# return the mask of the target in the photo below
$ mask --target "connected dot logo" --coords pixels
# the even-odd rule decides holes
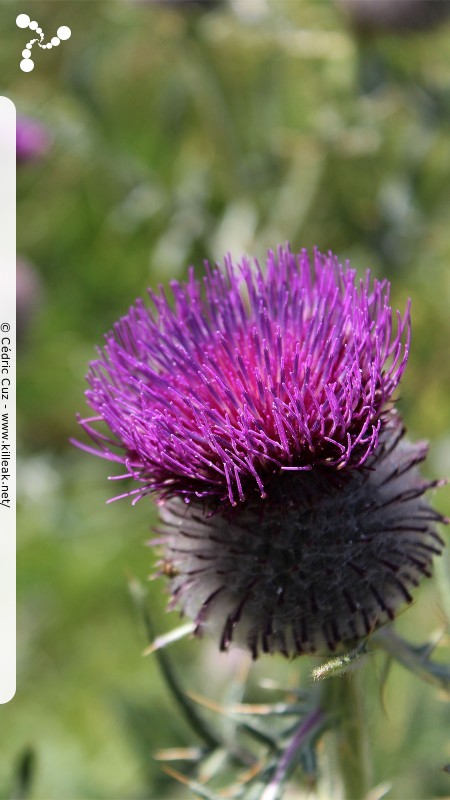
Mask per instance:
[[[23,60],[20,63],[20,69],[25,72],[31,72],[34,68],[34,63],[31,57],[32,47],[36,42],[41,49],[51,49],[59,45],[61,42],[69,39],[71,35],[71,29],[64,25],[59,27],[56,33],[49,42],[44,43],[45,36],[37,21],[33,20],[26,14],[19,14],[16,19],[16,23],[18,27],[24,29],[28,28],[32,31],[35,31],[39,38],[30,39],[22,53]]]

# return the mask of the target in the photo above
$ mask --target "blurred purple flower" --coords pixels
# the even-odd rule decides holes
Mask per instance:
[[[408,355],[409,313],[399,317],[394,331],[387,281],[370,283],[370,273],[359,283],[353,269],[341,266],[333,255],[315,253],[313,266],[306,252],[298,256],[280,247],[277,253],[269,252],[266,272],[244,258],[237,267],[227,257],[224,271],[209,268],[203,282],[195,280],[192,270],[187,284],[172,283],[173,309],[162,290],[157,294],[150,292],[154,311],[139,300],[106,337],[106,344],[98,360],[91,364],[87,400],[97,416],[80,422],[97,446],[97,453],[126,465],[127,475],[142,484],[131,492],[138,499],[150,491],[196,497],[215,497],[233,504],[253,496],[255,488],[264,499],[272,475],[285,471],[307,471],[318,466],[355,468],[363,464],[377,446],[383,412],[402,375]],[[112,437],[93,427],[91,423],[105,421]]]
[[[335,0],[347,14],[350,21],[355,28],[362,32],[381,32],[406,33],[410,31],[420,31],[432,28],[445,20],[450,15],[450,0]]]
[[[138,5],[143,5],[165,7],[170,9],[174,9],[188,13],[192,11],[209,11],[223,4],[226,0],[133,0]]]
[[[16,156],[18,164],[40,159],[45,155],[50,148],[52,139],[50,134],[46,127],[35,120],[25,117],[18,116],[16,128]]]

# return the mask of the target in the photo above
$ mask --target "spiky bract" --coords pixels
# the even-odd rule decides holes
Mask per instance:
[[[260,652],[281,652],[286,655],[334,651],[340,643],[355,643],[392,618],[399,607],[413,600],[410,591],[424,575],[429,576],[432,557],[441,552],[444,543],[436,531],[436,522],[445,520],[423,499],[424,492],[435,484],[421,478],[417,466],[425,457],[428,448],[423,443],[413,444],[404,439],[400,419],[391,413],[376,451],[359,470],[339,471],[323,466],[308,472],[282,473],[271,480],[266,501],[254,499],[235,509],[217,511],[203,503],[185,503],[178,497],[162,503],[160,512],[164,524],[161,529],[165,571],[172,575],[170,586],[172,604],[196,621],[198,635],[206,631],[215,637],[224,651],[233,642],[250,650],[255,658]]]

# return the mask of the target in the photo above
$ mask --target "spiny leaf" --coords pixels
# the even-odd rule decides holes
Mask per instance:
[[[209,747],[214,748],[221,745],[220,735],[214,731],[198,713],[197,709],[184,692],[181,686],[164,649],[156,649],[155,655],[168,687],[188,723],[197,734]],[[133,578],[129,582],[130,589],[132,597],[142,616],[148,637],[151,642],[155,641],[154,629],[146,603],[146,595],[139,581]]]
[[[437,643],[435,638],[430,642],[420,646],[411,645],[395,633],[392,628],[384,628],[376,632],[371,639],[371,643],[388,653],[392,658],[396,660],[419,677],[428,682],[438,686],[450,693],[450,666],[430,660],[429,656],[435,648]]]

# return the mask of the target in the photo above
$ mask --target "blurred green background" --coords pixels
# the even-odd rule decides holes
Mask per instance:
[[[42,285],[37,313],[31,318],[19,350],[18,690],[14,701],[0,709],[0,795],[54,800],[188,797],[152,757],[156,749],[199,743],[181,719],[152,657],[142,658],[147,636],[128,589],[132,578],[147,588],[154,623],[160,632],[177,625],[177,614],[166,615],[164,582],[147,583],[156,556],[146,547],[155,518],[152,502],[104,504],[114,492],[106,478],[115,468],[68,445],[69,437],[78,435],[75,413],[84,410],[84,376],[105,331],[147,287],[182,278],[191,263],[201,275],[203,259],[221,259],[226,251],[264,256],[267,247],[289,240],[294,249],[315,244],[391,280],[393,305],[401,308],[412,297],[413,344],[399,402],[412,437],[430,439],[429,476],[450,474],[450,23],[409,34],[359,32],[332,0],[242,0],[213,7],[116,0],[1,2],[0,90],[14,101],[19,114],[39,119],[54,138],[46,157],[18,169],[18,253],[34,265]],[[444,698],[397,667],[390,673],[382,705],[379,687],[382,659],[373,667],[373,691],[367,699],[377,783],[391,782],[390,799],[407,800],[450,796],[450,775],[441,769],[450,759],[450,713]],[[184,640],[169,650],[184,687],[221,699],[239,658],[216,655],[213,645]],[[416,605],[400,617],[397,628],[418,643],[446,624],[445,560],[441,561],[438,578],[420,588]],[[32,51],[36,69],[27,75],[18,68],[28,32],[15,28],[16,15],[26,11],[51,36],[61,24],[71,27],[72,38],[53,51]],[[257,684],[262,677],[294,681],[300,668],[305,684],[312,660],[290,663],[265,656],[250,673],[249,697],[267,697]],[[445,488],[435,499],[440,511],[450,512],[450,492]]]

